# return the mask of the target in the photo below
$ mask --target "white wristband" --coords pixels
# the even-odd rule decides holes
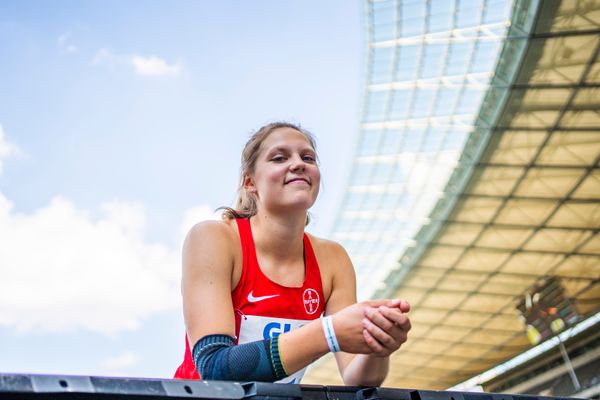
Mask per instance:
[[[331,352],[337,352],[341,351],[340,347],[337,340],[333,326],[332,320],[332,316],[321,317],[325,337],[329,348]]]

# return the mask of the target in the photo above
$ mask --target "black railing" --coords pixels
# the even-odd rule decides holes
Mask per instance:
[[[0,374],[0,399],[21,400],[75,400],[109,400],[116,399],[120,400],[167,399],[173,398],[178,399],[215,399],[238,400],[246,399],[261,400],[286,400],[290,399],[317,400],[376,400],[380,399],[401,400],[539,400],[561,399],[556,397],[508,394],[421,390],[388,388],[280,384],[256,382],[237,383],[233,382],[130,378],[116,378],[84,376]]]

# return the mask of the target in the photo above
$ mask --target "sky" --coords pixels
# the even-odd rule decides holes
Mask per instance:
[[[0,0],[0,373],[39,373],[170,378],[183,356],[184,334],[180,293],[180,250],[185,233],[196,222],[215,217],[214,208],[233,204],[238,181],[240,152],[250,133],[266,123],[282,119],[300,124],[316,135],[323,182],[308,232],[327,237],[346,181],[358,126],[365,75],[365,26],[363,5],[359,0],[245,1],[20,1]]]

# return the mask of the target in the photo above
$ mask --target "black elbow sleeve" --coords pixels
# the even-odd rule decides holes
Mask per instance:
[[[241,381],[250,380],[271,382],[282,379],[288,375],[285,370],[279,357],[278,338],[275,338],[247,343],[240,345],[235,345],[232,337],[225,335],[207,335],[199,340],[193,347],[192,356],[200,377],[205,380],[226,380]]]

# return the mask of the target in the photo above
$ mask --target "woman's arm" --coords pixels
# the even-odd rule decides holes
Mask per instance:
[[[387,375],[389,364],[389,355],[400,347],[406,340],[407,333],[410,328],[410,323],[405,313],[409,311],[409,306],[407,302],[398,300],[379,300],[359,303],[365,305],[361,320],[362,336],[370,351],[359,354],[351,354],[342,346],[344,352],[336,353],[336,361],[345,384],[352,385],[376,386],[381,384]],[[331,294],[327,303],[325,313],[329,315],[333,314],[334,326],[337,334],[337,313],[349,304],[356,303],[356,279],[352,264],[345,250],[338,244],[329,242],[328,251],[322,252],[325,260],[333,265],[332,285]]]
[[[278,338],[235,345],[235,318],[231,296],[231,292],[235,283],[234,278],[236,265],[241,263],[238,237],[230,224],[210,221],[198,224],[191,230],[186,239],[183,250],[183,267],[182,286],[184,313],[189,343],[195,366],[202,379],[219,380],[248,380],[273,381],[286,376],[279,360],[278,345]]]
[[[231,229],[225,222],[208,221],[196,225],[192,228],[185,239],[182,256],[182,290],[184,315],[190,348],[202,337],[212,334],[221,334],[235,337],[235,321],[231,295],[232,278],[235,259],[235,251]]]

